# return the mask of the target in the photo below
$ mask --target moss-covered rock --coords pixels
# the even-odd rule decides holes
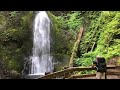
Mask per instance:
[[[32,46],[32,25],[34,18],[34,12],[32,11],[13,11],[7,12],[9,11],[4,11],[0,13],[0,43],[1,41],[0,46],[0,60],[4,61],[5,62],[5,66],[7,70],[14,70],[20,73],[23,68],[24,60],[24,58],[30,55],[31,54]]]

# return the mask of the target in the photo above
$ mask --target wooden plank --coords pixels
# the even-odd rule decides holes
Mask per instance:
[[[117,67],[114,65],[107,65],[107,69],[115,69]]]
[[[73,75],[67,79],[72,79],[79,78],[88,77],[92,77],[97,75],[95,74],[85,74],[81,75]]]
[[[115,69],[120,69],[120,66],[116,66]]]
[[[107,72],[107,75],[120,75],[120,72]]]

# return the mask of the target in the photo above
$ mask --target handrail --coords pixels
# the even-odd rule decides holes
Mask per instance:
[[[38,79],[51,79],[52,78],[59,77],[67,73],[72,73],[70,72],[78,71],[91,70],[96,70],[94,68],[90,67],[68,67],[70,68],[66,69],[52,73],[44,76]],[[107,65],[107,69],[120,69],[120,66],[111,65]]]

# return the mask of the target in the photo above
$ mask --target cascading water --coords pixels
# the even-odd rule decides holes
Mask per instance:
[[[29,70],[29,75],[45,75],[45,73],[50,72],[54,71],[53,70],[52,59],[50,55],[50,20],[46,12],[44,11],[39,11],[36,16],[35,18],[33,32],[33,54],[31,58],[31,68]]]

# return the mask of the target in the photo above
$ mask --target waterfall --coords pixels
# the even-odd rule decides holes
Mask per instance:
[[[50,72],[54,71],[53,70],[52,57],[51,55],[50,57],[50,20],[46,12],[44,11],[39,11],[36,15],[35,17],[33,31],[33,56],[32,54],[30,61],[31,59],[31,68],[29,70],[29,75],[45,75],[45,73]]]

